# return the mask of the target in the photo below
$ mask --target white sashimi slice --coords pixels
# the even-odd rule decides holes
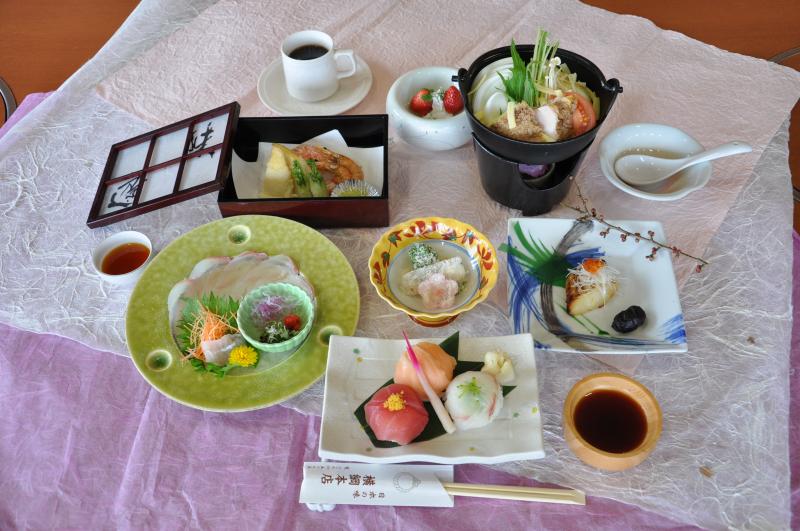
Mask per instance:
[[[195,265],[188,277],[190,279],[195,279],[202,276],[212,269],[223,266],[230,262],[232,258],[220,256],[222,257],[211,257],[203,259]]]
[[[207,293],[223,294],[239,300],[250,291],[262,285],[275,282],[286,282],[296,285],[307,292],[313,297],[313,290],[307,280],[299,273],[290,258],[280,255],[272,257],[255,257],[245,260],[233,260],[224,266],[210,270],[200,278],[195,279],[195,282],[185,294],[189,297],[195,297]]]
[[[258,286],[273,282],[283,282],[295,285],[307,292],[312,299],[314,299],[314,293],[313,288],[304,276],[299,272],[291,259],[285,256],[279,255],[263,261],[244,272],[237,280],[236,285],[244,292],[242,296],[251,290]]]
[[[243,261],[251,261],[262,260],[270,257],[265,253],[258,252],[252,251],[246,251],[230,259],[230,263],[235,263]]]
[[[270,261],[275,264],[279,264],[284,266],[296,273],[299,273],[299,269],[295,263],[293,259],[288,256],[284,255],[276,255],[271,257]]]
[[[306,291],[314,302],[315,297],[313,287],[304,275],[300,272],[292,259],[284,255],[269,256],[263,253],[246,252],[234,257],[211,257],[200,261],[193,269],[190,278],[182,280],[173,287],[168,297],[168,306],[171,326],[174,330],[182,314],[186,299],[194,298],[211,293],[220,296],[226,296],[240,300],[250,291],[265,284],[280,282],[292,284]]]
[[[229,355],[233,348],[243,343],[245,339],[239,334],[227,334],[216,340],[202,341],[201,346],[206,363],[208,362],[223,366],[227,364]]]
[[[180,315],[179,311],[182,312],[183,305],[181,299],[194,281],[190,279],[184,279],[173,286],[168,296],[167,303],[169,312],[170,326],[174,326]]]

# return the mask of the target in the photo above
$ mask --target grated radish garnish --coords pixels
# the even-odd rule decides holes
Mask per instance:
[[[603,259],[585,259],[578,267],[568,270],[569,275],[572,275],[574,279],[574,285],[580,295],[594,289],[600,289],[603,293],[608,286],[617,281],[620,272],[609,266]],[[596,271],[591,273],[587,268]]]

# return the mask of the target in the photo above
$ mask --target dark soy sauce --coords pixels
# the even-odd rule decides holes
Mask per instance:
[[[598,390],[590,393],[581,398],[575,408],[574,419],[576,430],[586,442],[598,449],[612,453],[623,453],[633,450],[643,442],[647,431],[647,423],[645,413],[637,402],[626,394],[618,391],[610,390]]]
[[[101,272],[111,275],[117,275],[129,273],[142,265],[149,257],[150,251],[146,246],[140,243],[126,243],[112,249],[103,259],[101,265]]]
[[[322,46],[316,45],[304,45],[297,48],[290,53],[288,57],[298,60],[310,60],[318,58],[324,55],[328,52],[328,49]]]

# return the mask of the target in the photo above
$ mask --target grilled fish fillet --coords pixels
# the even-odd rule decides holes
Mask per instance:
[[[570,315],[577,316],[602,307],[614,296],[617,290],[618,286],[617,282],[613,280],[581,290],[577,287],[577,278],[575,274],[570,273],[567,277],[566,282],[566,292],[567,310]]]

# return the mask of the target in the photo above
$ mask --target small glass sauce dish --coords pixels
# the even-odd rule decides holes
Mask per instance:
[[[147,236],[137,231],[124,231],[112,235],[101,242],[94,250],[92,256],[92,263],[97,273],[103,280],[113,284],[122,285],[132,285],[138,280],[153,254],[152,244]]]

